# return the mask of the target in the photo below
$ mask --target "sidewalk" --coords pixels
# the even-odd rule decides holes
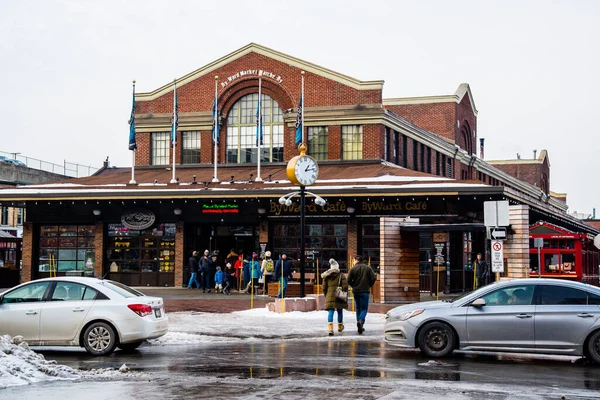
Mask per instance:
[[[177,288],[169,287],[135,287],[135,289],[140,291],[146,295],[159,297],[163,298],[166,312],[191,311],[204,312],[227,313],[234,311],[246,310],[251,308],[251,296],[247,294],[233,291],[231,295],[218,294],[213,291],[210,293],[203,293],[198,289]],[[375,313],[385,313],[391,309],[402,304],[377,303],[371,302],[369,305],[369,311]],[[261,296],[255,296],[253,302],[253,308],[263,308],[269,303],[274,301],[275,297]],[[436,300],[435,296],[432,296],[428,293],[421,293],[421,302]],[[440,293],[439,300],[448,300],[458,296],[458,294],[449,295]]]

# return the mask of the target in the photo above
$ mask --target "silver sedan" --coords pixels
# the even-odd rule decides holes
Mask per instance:
[[[385,342],[398,347],[418,348],[428,357],[442,357],[450,355],[456,349],[472,351],[516,352],[539,353],[588,357],[600,364],[600,288],[581,283],[555,279],[517,279],[498,282],[481,288],[451,301],[436,301],[411,304],[394,308],[387,313],[384,334]]]

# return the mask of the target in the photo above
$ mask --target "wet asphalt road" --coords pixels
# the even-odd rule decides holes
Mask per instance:
[[[42,351],[45,357],[78,369],[118,368],[125,363],[132,371],[113,378],[86,378],[72,382],[50,382],[0,390],[0,399],[158,399],[233,398],[298,399],[320,398],[403,399],[539,399],[600,399],[600,367],[575,358],[557,357],[539,357],[460,354],[440,362],[423,358],[418,352],[399,350],[373,340],[360,341],[348,340],[317,341],[309,340],[269,340],[261,342],[242,341],[233,344],[178,346],[146,346],[131,354],[117,352],[108,357],[92,358],[82,351]]]

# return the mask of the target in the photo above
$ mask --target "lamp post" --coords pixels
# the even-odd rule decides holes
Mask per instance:
[[[300,196],[300,242],[301,240],[300,249],[300,296],[301,298],[305,297],[305,219],[305,214],[306,196],[307,194],[315,198],[314,203],[319,206],[322,206],[326,204],[326,200],[315,194],[306,190],[305,186],[301,186],[299,191],[292,192],[279,198],[279,203],[282,205],[291,206],[292,202],[292,198],[298,195]]]

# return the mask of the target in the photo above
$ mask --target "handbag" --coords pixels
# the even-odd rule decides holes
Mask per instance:
[[[340,274],[337,289],[336,287],[335,296],[336,298],[341,300],[345,302],[347,302],[348,298],[348,293],[347,291],[343,291],[343,289],[341,286],[341,271]]]

